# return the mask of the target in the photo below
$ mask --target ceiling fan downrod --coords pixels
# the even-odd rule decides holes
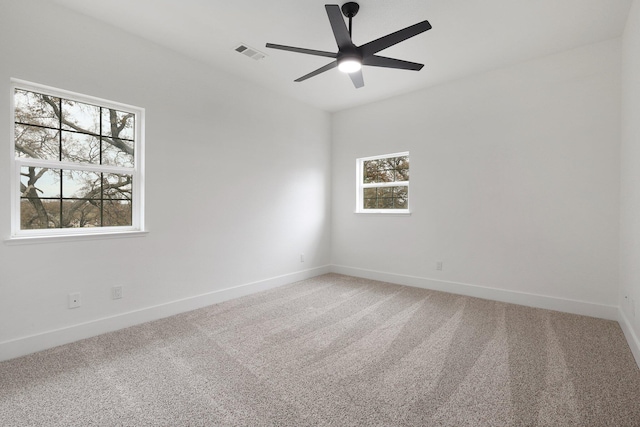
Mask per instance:
[[[359,4],[355,2],[348,2],[343,4],[341,8],[343,15],[349,19],[349,25],[348,29],[349,31],[349,35],[352,39],[352,18],[358,13],[359,9]]]

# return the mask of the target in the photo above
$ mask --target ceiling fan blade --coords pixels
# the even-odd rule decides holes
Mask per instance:
[[[338,47],[341,50],[345,48],[354,47],[351,37],[345,23],[340,7],[337,5],[325,5],[325,7]]]
[[[360,88],[364,86],[364,82],[363,77],[362,70],[358,70],[358,71],[352,73],[348,73],[353,83],[356,88]]]
[[[365,58],[414,36],[433,28],[427,20],[421,22],[387,35],[363,45],[358,48],[364,58]]]
[[[277,44],[267,43],[265,47],[276,49],[306,54],[325,57],[336,58],[337,54],[335,53],[323,51],[308,49],[289,46],[281,45]]]
[[[294,81],[296,82],[300,82],[324,72],[334,68],[338,66],[337,61],[334,61],[314,71],[299,78]]]
[[[374,55],[372,55],[363,59],[363,65],[392,68],[399,69],[420,71],[424,66],[423,64],[390,58]]]

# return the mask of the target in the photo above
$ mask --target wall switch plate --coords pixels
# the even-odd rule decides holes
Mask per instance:
[[[443,262],[439,261],[440,262],[436,262],[436,270],[440,270],[439,271],[443,270]]]
[[[121,286],[115,286],[113,287],[112,288],[112,299],[121,299],[123,296],[123,287]]]
[[[304,253],[301,253],[300,256],[300,262],[305,262],[305,258]]]
[[[68,296],[68,307],[69,309],[76,308],[81,306],[81,298],[80,293],[70,293]]]

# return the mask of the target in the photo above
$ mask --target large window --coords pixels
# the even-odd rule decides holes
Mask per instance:
[[[409,152],[403,152],[378,156],[357,159],[356,165],[357,175],[357,202],[356,212],[365,213],[409,213]]]
[[[142,127],[144,109],[15,80],[12,87],[13,135],[12,154],[14,169],[13,190],[12,237],[46,236],[84,234],[99,234],[143,230],[143,142]]]

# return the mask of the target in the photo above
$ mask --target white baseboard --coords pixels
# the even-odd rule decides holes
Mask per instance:
[[[640,368],[640,339],[635,333],[631,324],[621,308],[619,311],[619,317],[618,321],[624,334],[626,338],[632,353],[634,357],[639,368]]]
[[[0,342],[0,361],[7,360],[105,333],[189,311],[243,296],[303,280],[331,272],[330,265],[288,274],[224,289],[167,303],[99,319],[84,323],[3,342]]]
[[[331,272],[416,287],[517,304],[619,321],[623,331],[638,365],[640,366],[640,341],[634,332],[629,321],[618,307],[485,287],[473,285],[377,271],[336,265],[328,265],[320,267],[275,277],[141,309],[71,326],[3,342],[0,342],[0,361],[7,360],[83,339],[200,308],[254,293],[274,288]]]
[[[563,312],[588,316],[617,321],[619,317],[618,307],[581,301],[527,293],[454,282],[377,271],[337,265],[331,265],[331,272],[393,283],[474,297]]]

